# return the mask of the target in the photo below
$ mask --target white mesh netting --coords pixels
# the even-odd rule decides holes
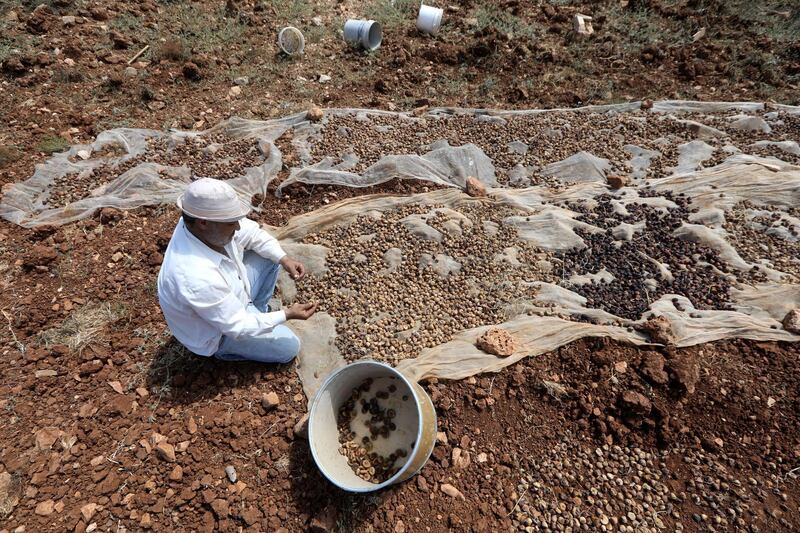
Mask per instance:
[[[188,182],[201,176],[226,177],[244,198],[264,192],[285,163],[289,175],[275,190],[281,196],[298,183],[367,187],[394,179],[422,180],[446,189],[409,196],[372,195],[348,199],[291,219],[286,226],[269,229],[309,266],[313,277],[297,288],[287,277],[280,280],[282,301],[313,297],[322,298],[324,310],[297,330],[305,342],[298,367],[309,394],[330,369],[362,356],[390,361],[412,377],[459,378],[502,367],[585,336],[607,336],[642,344],[650,341],[639,329],[649,316],[668,318],[675,345],[685,346],[729,337],[797,341],[779,322],[785,313],[800,305],[800,108],[756,103],[712,103],[668,101],[642,111],[640,103],[553,110],[504,111],[433,109],[422,115],[351,109],[327,110],[321,122],[308,122],[302,114],[271,121],[231,120],[201,133],[121,129],[105,132],[91,145],[76,146],[39,166],[31,180],[11,186],[3,198],[0,216],[23,226],[64,223],[88,216],[101,207],[127,208],[173,201]],[[476,336],[495,323],[517,336],[518,350],[508,359],[486,354],[475,347]],[[475,176],[490,189],[487,198],[470,198],[462,192],[467,176]],[[626,184],[613,190],[607,184],[622,176]]]

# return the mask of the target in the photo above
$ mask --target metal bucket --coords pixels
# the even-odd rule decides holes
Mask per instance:
[[[418,384],[409,380],[399,372],[386,364],[370,361],[359,361],[334,371],[323,383],[312,403],[308,423],[308,439],[314,461],[327,479],[343,490],[362,493],[375,491],[406,480],[419,472],[430,456],[434,447],[437,425],[435,409],[429,396]],[[357,476],[339,450],[340,445],[337,418],[339,408],[348,400],[354,389],[360,386],[368,378],[375,380],[392,379],[398,390],[385,401],[387,405],[398,412],[397,440],[404,442],[413,442],[414,446],[397,473],[382,483],[372,483]],[[402,396],[407,396],[409,400],[403,401]]]

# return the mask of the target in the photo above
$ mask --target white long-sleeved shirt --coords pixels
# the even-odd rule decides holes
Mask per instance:
[[[268,332],[286,320],[285,312],[254,313],[246,311],[251,299],[250,286],[243,260],[244,250],[252,250],[277,264],[286,254],[276,239],[260,228],[256,222],[245,218],[240,221],[240,228],[226,247],[227,257],[210,248],[190,233],[181,218],[175,229],[164,256],[157,283],[159,302],[168,325],[173,335],[187,348],[198,355],[209,356],[216,352],[223,335],[237,338],[242,335],[255,336]]]

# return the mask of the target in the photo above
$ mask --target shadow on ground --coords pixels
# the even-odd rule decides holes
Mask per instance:
[[[183,405],[214,397],[223,389],[252,386],[262,380],[274,377],[275,373],[291,371],[293,363],[283,365],[247,362],[232,362],[220,361],[212,357],[199,356],[189,351],[174,338],[170,337],[168,341],[159,346],[148,367],[146,379],[148,390],[161,394],[167,403]]]

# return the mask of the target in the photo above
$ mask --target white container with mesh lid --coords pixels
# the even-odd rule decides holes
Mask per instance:
[[[281,30],[278,35],[278,44],[281,50],[286,54],[290,56],[298,56],[302,54],[304,50],[305,41],[302,32],[298,29],[289,25]]]

